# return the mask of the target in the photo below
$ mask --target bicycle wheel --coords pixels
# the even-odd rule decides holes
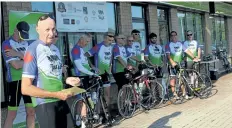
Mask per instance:
[[[137,102],[136,104],[136,98],[134,92],[134,91],[131,85],[124,85],[120,90],[118,94],[117,103],[119,112],[121,115],[123,117],[127,119],[132,117],[135,111],[136,106]]]
[[[151,80],[150,82],[150,86],[152,90],[151,90],[153,98],[154,98],[153,103],[151,107],[155,107],[156,108],[160,106],[163,102],[164,96],[164,89],[162,85],[157,81]]]
[[[197,89],[196,87],[195,90],[198,94],[198,96],[202,99],[208,98],[209,94],[210,96],[212,92],[212,82],[210,78],[207,74],[200,74],[200,76],[198,76],[198,77],[195,81],[194,83],[197,85]]]
[[[164,91],[160,89],[159,86],[152,85],[154,84],[151,81],[148,86],[148,88],[145,84],[143,87],[140,94],[141,94],[140,96],[140,100],[141,106],[147,110],[151,109],[155,104],[161,100],[162,100],[164,99],[158,96],[158,95],[163,93],[158,91],[161,91],[159,90]],[[157,89],[157,93],[156,91]]]
[[[81,117],[82,106],[85,105],[86,107],[87,115],[87,119],[91,118],[92,116],[90,112],[89,113],[90,109],[88,105],[87,105],[83,98],[79,99],[74,100],[74,101],[71,107],[71,113],[73,117],[74,122],[75,122],[77,127],[80,127],[81,125],[82,120]],[[88,124],[86,124],[86,127],[91,128],[93,127],[93,123],[90,123],[92,122],[88,120]]]

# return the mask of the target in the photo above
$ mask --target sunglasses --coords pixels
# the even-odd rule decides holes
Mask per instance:
[[[128,42],[133,42],[133,40],[128,40]]]
[[[134,35],[141,35],[138,33],[134,33]]]
[[[192,36],[192,34],[187,34],[187,36]]]
[[[178,36],[176,35],[170,35],[173,36]]]

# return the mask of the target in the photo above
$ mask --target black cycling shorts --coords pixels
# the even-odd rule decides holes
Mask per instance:
[[[8,83],[9,87],[9,101],[8,110],[17,110],[20,103],[21,97],[23,97],[24,103],[26,107],[33,107],[31,97],[26,95],[22,95],[21,90],[21,80],[16,81],[10,82]]]
[[[35,108],[36,113],[36,117],[40,126],[40,128],[75,128],[74,121],[70,112],[70,110],[68,104],[67,105],[66,101],[57,101],[55,102],[47,103],[39,105],[36,107]]]

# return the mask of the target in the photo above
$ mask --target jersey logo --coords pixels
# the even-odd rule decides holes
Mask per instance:
[[[110,52],[104,52],[106,56],[110,55],[112,53]]]
[[[18,49],[16,50],[22,52],[26,51],[26,48],[24,47],[15,48]]]
[[[175,46],[175,48],[174,46],[175,52],[180,52],[181,51],[179,46]]]

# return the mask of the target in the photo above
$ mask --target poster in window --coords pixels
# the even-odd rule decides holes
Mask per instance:
[[[56,14],[56,20],[57,30],[60,32],[107,32],[108,30],[107,14],[106,9],[106,2],[55,2]]]

